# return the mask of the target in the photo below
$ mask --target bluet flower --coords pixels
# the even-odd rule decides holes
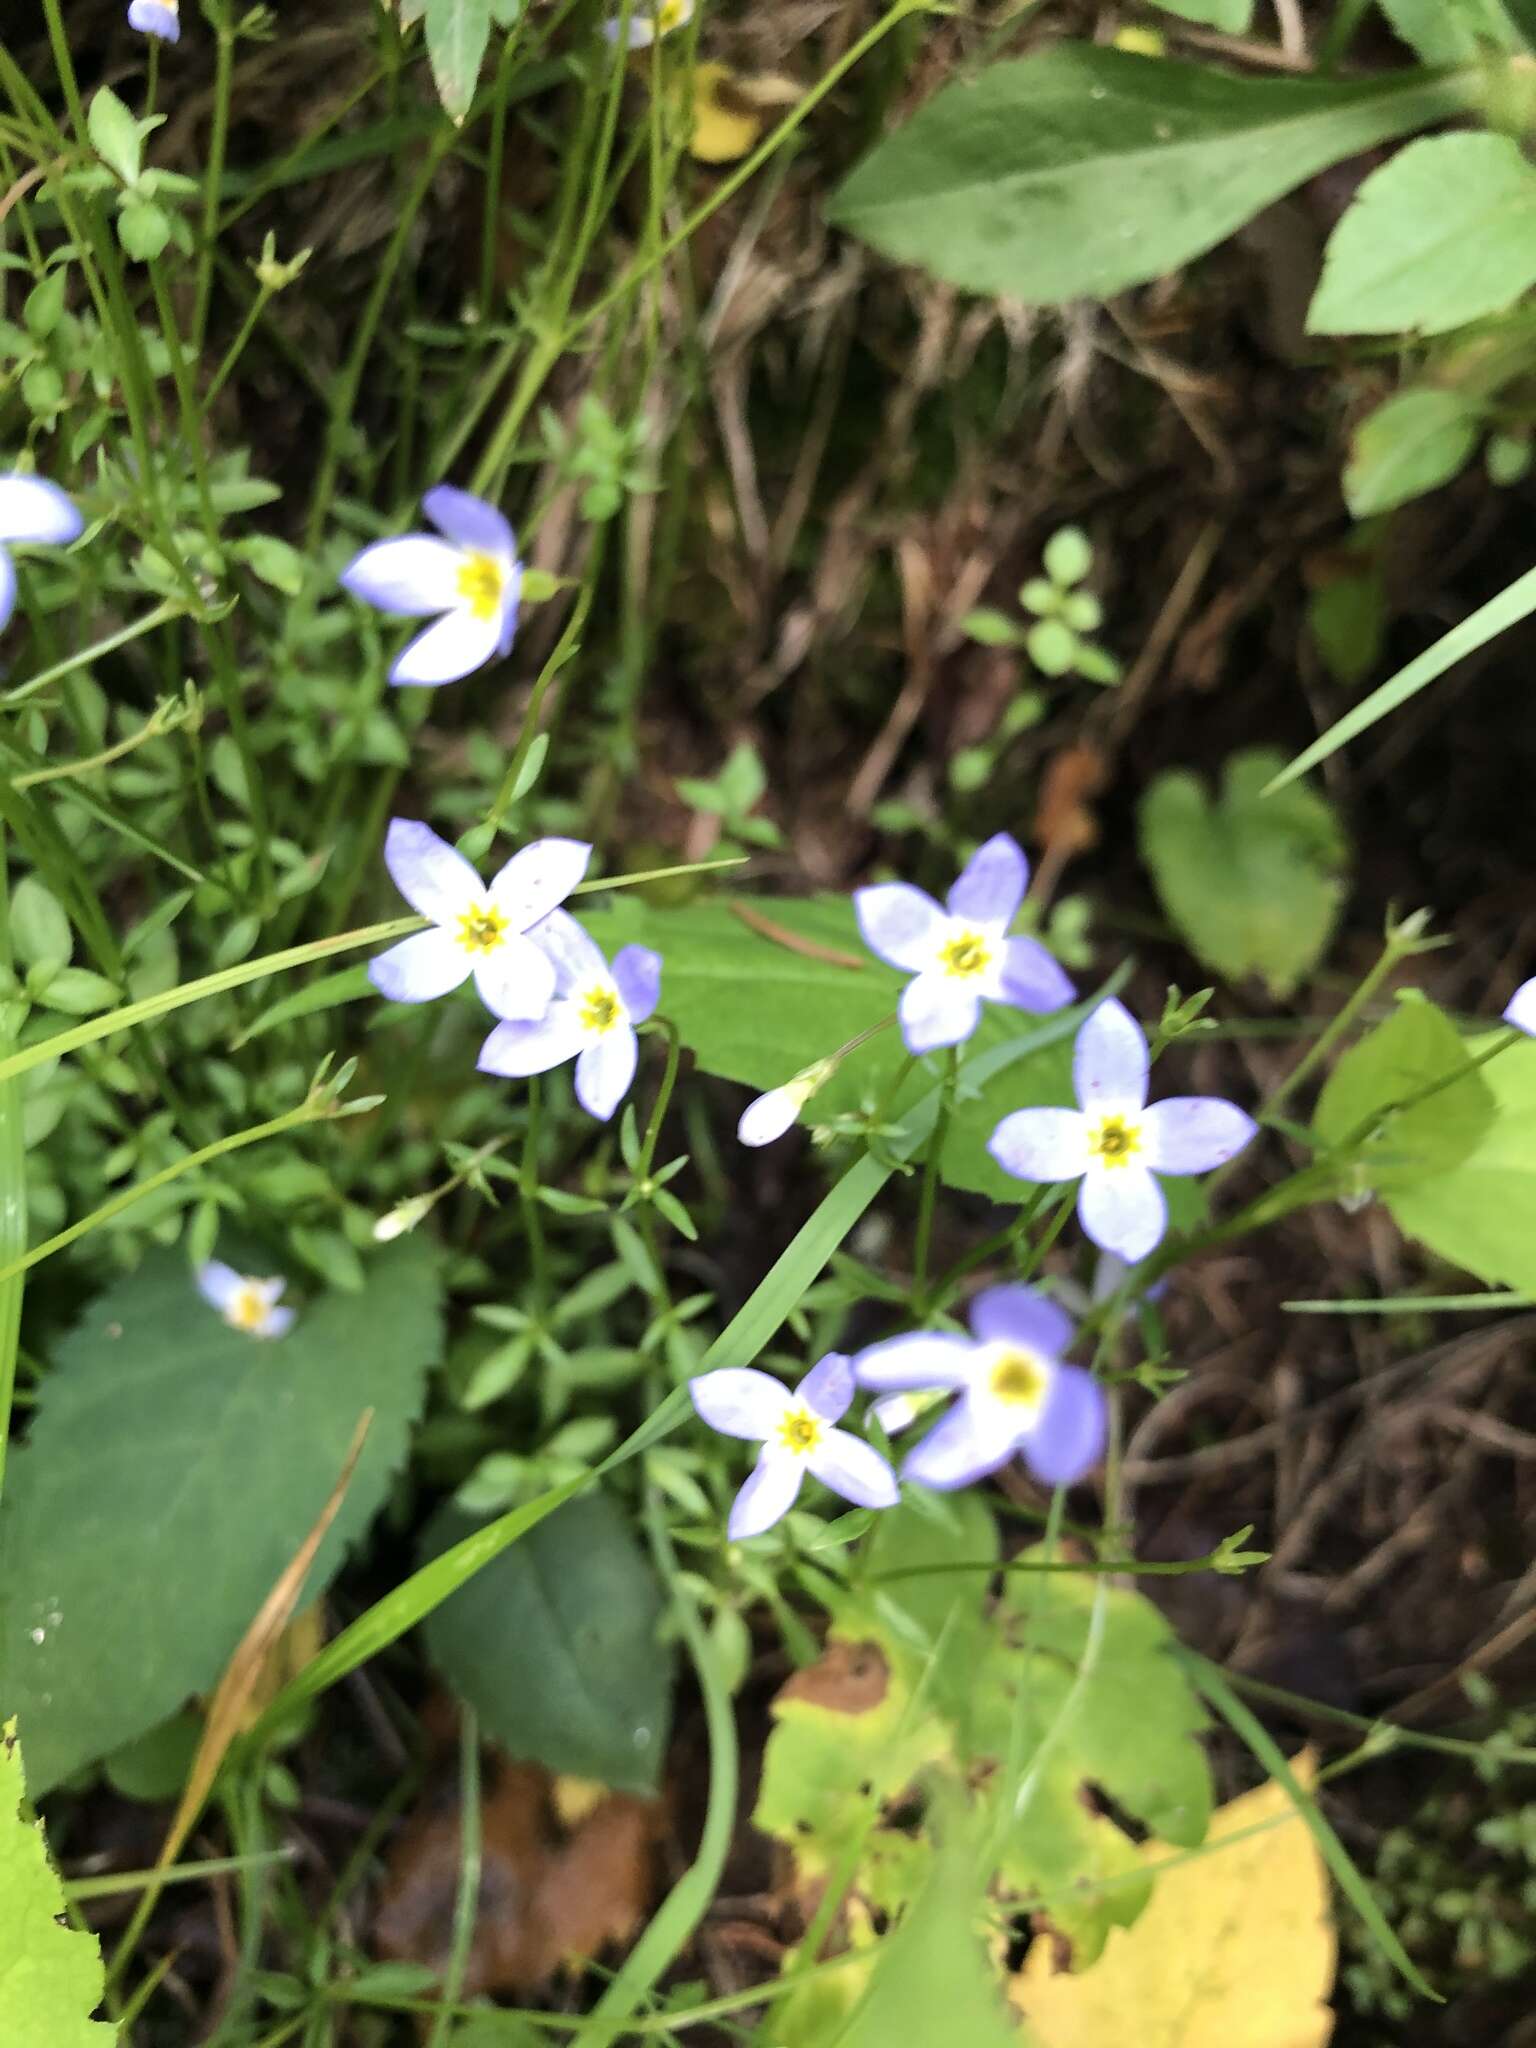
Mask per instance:
[[[738,1120],[737,1135],[740,1143],[757,1149],[775,1141],[792,1127],[804,1106],[830,1076],[836,1064],[834,1059],[818,1061],[801,1070],[780,1086],[754,1098]]]
[[[384,858],[392,878],[411,907],[429,920],[433,928],[406,938],[368,963],[369,978],[384,996],[400,1002],[423,1002],[444,995],[473,975],[481,997],[498,1016],[532,1020],[543,1015],[555,994],[555,970],[547,952],[526,934],[560,904],[585,873],[592,852],[588,843],[552,837],[531,843],[512,856],[486,886],[467,860],[423,823],[394,818],[387,831]]]
[[[855,891],[853,901],[864,941],[880,958],[914,975],[900,997],[899,1019],[907,1050],[918,1055],[968,1040],[978,1025],[982,1000],[998,1001],[1038,1013],[1054,1011],[1073,1000],[1074,990],[1064,971],[1042,945],[1027,937],[1008,937],[1007,930],[1022,903],[1028,879],[1027,859],[1011,835],[999,833],[982,845],[966,864],[941,908],[927,893],[907,883],[878,884]]]
[[[690,1392],[696,1411],[715,1431],[763,1443],[757,1464],[735,1499],[728,1523],[728,1536],[736,1542],[763,1533],[793,1507],[807,1472],[854,1505],[872,1508],[893,1507],[900,1497],[896,1478],[886,1460],[865,1442],[836,1426],[852,1402],[856,1383],[850,1359],[830,1352],[811,1369],[793,1392],[771,1376],[753,1368],[723,1368],[691,1380]]]
[[[41,543],[65,545],[76,539],[83,529],[84,519],[66,493],[59,487],[35,475],[15,472],[0,474],[0,631],[8,624],[15,607],[17,585],[15,567],[8,550],[8,543]]]
[[[638,944],[625,945],[615,956],[611,967],[585,930],[567,912],[555,911],[530,935],[549,960],[555,998],[537,1021],[523,1021],[510,1015],[492,1031],[481,1048],[479,1070],[511,1078],[526,1078],[575,1058],[575,1092],[584,1109],[599,1121],[609,1120],[631,1085],[639,1056],[635,1027],[651,1016],[659,996],[661,958],[655,951]]]
[[[1179,1097],[1148,1105],[1149,1050],[1141,1028],[1117,999],[1099,1004],[1080,1028],[1074,1047],[1074,1080],[1079,1108],[1035,1106],[1014,1112],[997,1124],[987,1150],[1007,1172],[1037,1184],[1082,1180],[1077,1214],[1093,1243],[1134,1265],[1161,1241],[1167,1222],[1166,1201],[1155,1175],[1193,1175],[1224,1164],[1247,1144],[1258,1127],[1242,1109],[1220,1098]]]
[[[901,1336],[865,1348],[853,1361],[858,1384],[889,1398],[930,1390],[955,1391],[961,1397],[903,1461],[902,1477],[939,1490],[956,1490],[998,1469],[1020,1451],[1034,1476],[1046,1485],[1070,1485],[1082,1477],[1102,1455],[1106,1431],[1106,1405],[1102,1389],[1087,1371],[1061,1361],[1075,1331],[1072,1320],[1061,1307],[1028,1287],[1009,1284],[984,1290],[970,1308],[971,1336],[924,1332]],[[875,1411],[887,1428],[902,1428],[915,1414],[891,1399],[882,1399]]]
[[[512,527],[495,507],[464,491],[442,484],[423,497],[423,510],[442,536],[413,534],[372,544],[359,554],[341,576],[343,587],[378,609],[415,616],[442,615],[398,655],[389,673],[390,683],[436,686],[462,678],[510,649],[516,627],[522,574]]]
[[[286,1334],[296,1318],[294,1308],[278,1305],[287,1285],[286,1279],[243,1276],[223,1261],[209,1260],[197,1269],[196,1284],[203,1299],[216,1309],[231,1328],[257,1338],[276,1339]]]
[[[1536,977],[1526,981],[1517,988],[1503,1012],[1503,1021],[1529,1035],[1536,1036]]]
[[[173,44],[179,41],[180,30],[178,0],[131,0],[127,16],[129,27]]]
[[[694,0],[635,0],[627,23],[627,47],[632,50],[644,48],[689,24],[694,14]],[[615,14],[604,24],[604,33],[611,42],[618,42],[623,26],[621,17]]]

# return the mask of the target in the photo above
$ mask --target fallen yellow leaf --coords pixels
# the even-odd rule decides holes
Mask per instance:
[[[1228,1804],[1215,1814],[1204,1851],[1162,1870],[1147,1908],[1130,1928],[1113,1930],[1100,1960],[1080,1975],[1057,1973],[1051,1937],[1036,1939],[1010,1989],[1014,2005],[1027,2016],[1042,2048],[1106,2048],[1113,2043],[1134,2043],[1134,2048],[1326,2048],[1335,2017],[1327,2002],[1338,1957],[1325,1869],[1313,1839],[1282,1786],[1272,1782]],[[1152,1869],[1181,1853],[1151,1842],[1141,1852]],[[1304,1785],[1316,1774],[1309,1754],[1292,1766]]]
[[[771,111],[794,104],[802,95],[798,82],[778,74],[738,75],[719,62],[698,63],[692,74],[692,130],[689,147],[694,160],[707,164],[723,164],[743,158],[763,134]]]

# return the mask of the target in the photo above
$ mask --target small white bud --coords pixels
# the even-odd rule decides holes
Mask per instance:
[[[750,1147],[762,1147],[781,1137],[794,1123],[805,1104],[834,1072],[836,1061],[824,1059],[799,1072],[784,1084],[754,1099],[743,1113],[737,1128],[738,1141]]]
[[[431,1210],[432,1202],[430,1197],[418,1196],[404,1201],[376,1220],[372,1233],[374,1240],[381,1243],[389,1242],[413,1230]]]

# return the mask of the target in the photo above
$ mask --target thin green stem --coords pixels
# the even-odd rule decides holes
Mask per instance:
[[[539,1199],[542,1092],[540,1076],[534,1075],[528,1081],[526,1123],[519,1177],[519,1193],[530,1264],[530,1288],[535,1319],[548,1306],[548,1268],[547,1251]]]
[[[203,180],[201,237],[198,252],[196,292],[191,332],[192,351],[200,357],[205,337],[210,305],[223,173],[227,150],[232,91],[235,32],[227,16],[225,5],[218,10],[212,123],[208,157]]]
[[[186,606],[179,601],[165,600],[139,619],[54,664],[0,697],[0,706],[11,709],[27,701],[49,685],[99,660],[157,629],[169,620],[186,615]]]
[[[642,1143],[635,1178],[642,1185],[650,1179],[663,1121],[670,1103],[679,1069],[681,1044],[676,1026],[668,1017],[656,1016],[645,1026],[647,1030],[665,1036],[667,1048],[665,1067]]]
[[[483,1860],[483,1824],[480,1777],[480,1744],[478,1718],[470,1704],[460,1701],[460,1867],[454,1903],[451,1940],[442,1989],[442,2003],[432,2025],[427,2048],[444,2048],[454,2024],[452,2009],[462,1996],[478,1912]]]
[[[11,1276],[0,1281],[0,1496],[3,1496],[6,1458],[15,1390],[15,1380],[24,1284],[13,1262],[25,1253],[28,1228],[25,1149],[23,1140],[21,1091],[17,1077],[0,1080],[0,1259],[4,1259]],[[0,824],[0,965],[12,967],[6,834]]]
[[[938,1115],[926,1150],[914,1244],[912,1298],[914,1314],[921,1320],[928,1312],[928,1274],[933,1223],[943,1156],[953,1110],[958,1080],[960,1055],[958,1047],[951,1047],[946,1057]]]

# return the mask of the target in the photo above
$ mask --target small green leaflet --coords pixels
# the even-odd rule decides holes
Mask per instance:
[[[1437,77],[1411,72],[1370,80],[1259,79],[1082,44],[1064,43],[1035,57],[995,64],[975,78],[951,83],[860,163],[830,203],[830,218],[897,260],[913,262],[968,290],[1007,294],[1038,304],[1105,295],[1165,274],[1209,249],[1269,204],[1329,164],[1468,108],[1475,89],[1475,71]]]
[[[115,2026],[89,2018],[103,1997],[104,1973],[96,1936],[70,1928],[64,1921],[65,1901],[62,1886],[48,1859],[41,1823],[24,1819],[21,1810],[26,1788],[15,1719],[0,1726],[0,2038],[8,2048],[110,2048],[118,2033]]]
[[[329,1581],[382,1502],[405,1450],[441,1340],[439,1282],[431,1247],[414,1239],[392,1246],[369,1261],[365,1291],[304,1302],[290,1334],[267,1342],[233,1331],[198,1295],[184,1257],[159,1253],[96,1299],[57,1347],[25,1448],[13,1455],[0,1520],[0,1696],[18,1717],[37,1793],[156,1725],[213,1682],[327,1500],[362,1412],[372,1407],[375,1419],[350,1489],[315,1567],[310,1594]]]
[[[1427,137],[1410,144],[1367,178],[1330,238],[1323,275],[1307,317],[1313,333],[1443,333],[1508,307],[1536,281],[1536,173],[1513,140],[1500,135],[1463,133]]]
[[[424,17],[426,44],[433,76],[444,109],[455,122],[462,123],[472,103],[491,29],[491,0],[426,0]]]
[[[1347,847],[1333,807],[1313,790],[1292,789],[1285,800],[1263,796],[1265,785],[1281,766],[1280,755],[1257,748],[1237,754],[1225,763],[1220,799],[1213,802],[1196,776],[1178,771],[1160,776],[1143,799],[1138,817],[1140,844],[1165,910],[1200,961],[1233,982],[1257,973],[1276,997],[1286,997],[1323,956],[1344,897]]]
[[[1492,1088],[1480,1071],[1467,1071],[1472,1054],[1448,1017],[1432,1003],[1417,997],[1401,1001],[1396,1010],[1341,1058],[1319,1097],[1313,1126],[1324,1149],[1342,1147],[1376,1118],[1383,1120],[1380,1132],[1367,1144],[1353,1170],[1360,1182],[1387,1197],[1460,1164],[1478,1145],[1494,1120],[1495,1104]],[[1396,1114],[1393,1107],[1421,1094],[1424,1099]]]
[[[1482,417],[1476,401],[1457,391],[1427,387],[1401,392],[1375,409],[1356,432],[1343,478],[1344,500],[1357,520],[1392,509],[1441,486],[1459,473],[1474,450]]]

